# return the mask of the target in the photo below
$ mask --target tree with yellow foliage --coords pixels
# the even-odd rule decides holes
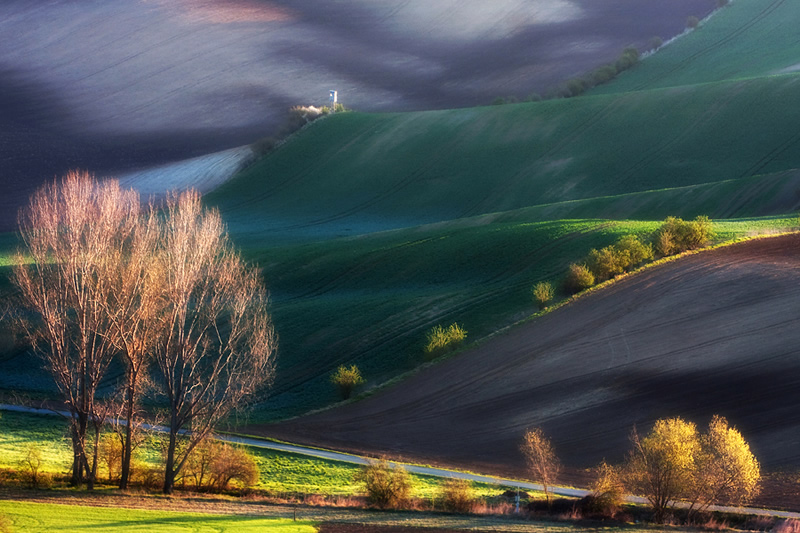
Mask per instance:
[[[646,498],[653,508],[656,520],[660,521],[677,500],[686,494],[693,486],[695,467],[695,459],[701,448],[700,439],[695,425],[680,418],[670,418],[657,420],[651,431],[642,439],[634,428],[631,438],[634,447],[629,456],[626,468],[629,488]]]
[[[635,429],[632,435],[633,449],[629,455],[626,467],[626,475],[629,488],[645,497],[653,507],[656,520],[662,520],[669,509],[680,499],[690,501],[689,512],[690,516],[722,501],[740,503],[748,500],[758,493],[760,481],[760,466],[743,437],[735,428],[730,427],[726,419],[715,415],[709,424],[708,432],[701,435],[694,424],[678,418],[662,419],[656,421],[651,432],[641,439]]]
[[[735,427],[730,427],[726,418],[715,415],[709,424],[708,432],[701,437],[701,451],[696,460],[696,470],[691,497],[690,514],[703,511],[713,504],[723,501],[727,503],[742,503],[750,500],[758,493],[760,486],[760,465],[739,431]]]

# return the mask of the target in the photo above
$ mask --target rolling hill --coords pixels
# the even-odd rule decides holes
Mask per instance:
[[[434,324],[458,321],[469,331],[469,340],[484,338],[533,314],[528,287],[539,279],[558,282],[568,264],[628,233],[648,234],[666,215],[711,215],[720,239],[796,229],[800,193],[799,74],[785,69],[793,64],[791,49],[781,48],[761,70],[751,64],[736,71],[737,58],[750,57],[727,44],[754,48],[771,20],[791,19],[798,7],[782,1],[736,0],[693,33],[668,46],[610,84],[582,97],[502,106],[386,114],[344,113],[317,121],[205,198],[208,204],[220,210],[244,256],[261,266],[273,297],[272,311],[280,339],[277,377],[270,397],[258,406],[251,420],[261,422],[302,414],[337,401],[327,377],[338,364],[358,364],[372,388],[422,365],[424,332]],[[365,430],[365,447],[445,460],[483,463],[498,448],[497,469],[518,467],[510,444],[519,428],[536,420],[537,411],[523,403],[511,410],[497,397],[507,375],[528,382],[540,371],[537,364],[602,365],[608,354],[595,355],[587,348],[573,355],[572,338],[551,338],[552,362],[538,346],[543,335],[555,335],[604,308],[597,299],[610,298],[618,308],[633,304],[624,287],[646,278],[657,288],[645,297],[647,305],[670,305],[644,310],[656,317],[630,332],[641,345],[641,357],[647,357],[647,331],[657,327],[657,318],[696,308],[696,294],[681,289],[672,295],[668,280],[649,273],[608,291],[498,336],[468,353],[433,366],[411,380],[451,381],[459,397],[467,397],[470,386],[494,364],[500,373],[480,390],[490,401],[495,421],[479,431],[467,422],[476,406],[468,402],[456,413],[437,410],[443,396],[407,396],[414,381],[363,402],[371,417],[392,421],[392,409],[404,410],[407,402],[426,405],[422,411],[410,411],[391,445]],[[353,433],[328,439],[355,447],[356,433],[363,426],[359,404],[280,427],[284,436],[301,435],[325,445],[320,428],[332,422]],[[445,425],[448,416],[463,438],[483,434],[482,449],[460,457],[444,442],[429,444],[427,422]],[[23,365],[24,352],[7,352],[0,364],[3,388],[45,389]],[[586,417],[563,422],[567,456],[581,465],[605,450],[569,437]],[[697,263],[706,295],[717,290],[716,266]],[[622,313],[598,325],[611,336],[639,315]],[[768,37],[771,51],[794,33],[788,25],[776,24]],[[629,395],[598,395],[574,405],[628,401]],[[701,342],[673,361],[677,367],[702,357]],[[652,400],[633,416],[644,423],[661,413]],[[737,287],[748,287],[747,273],[761,268],[755,257],[748,258],[749,271],[735,275]],[[619,431],[630,426],[629,416],[620,418],[608,446],[619,444]],[[774,314],[767,314],[759,335],[768,336]],[[466,374],[449,379],[442,372],[455,366]],[[525,387],[522,400],[543,401]],[[559,390],[558,380],[542,383],[543,390]],[[377,399],[394,393],[397,400],[381,404]],[[634,361],[624,370],[647,371]],[[503,348],[513,337],[522,348]],[[725,393],[724,380],[710,384]],[[786,269],[774,274],[786,283]],[[773,288],[767,294],[779,298],[781,290]],[[780,453],[772,464],[784,464]]]

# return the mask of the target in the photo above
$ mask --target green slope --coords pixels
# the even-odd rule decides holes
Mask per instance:
[[[800,167],[800,99],[794,98],[800,86],[800,74],[641,92],[486,108],[384,115],[344,114],[318,122],[281,149],[257,163],[207,198],[209,203],[220,208],[232,231],[246,244],[361,234],[537,205],[718,182]],[[751,205],[754,214],[774,214],[768,203]]]
[[[796,21],[800,19],[800,3],[792,0],[732,0],[728,6],[717,11],[708,22],[689,34],[681,37],[621,76],[615,82],[595,89],[594,94],[633,91],[662,87],[691,85],[710,82],[775,75],[800,70],[800,40],[797,33]]]

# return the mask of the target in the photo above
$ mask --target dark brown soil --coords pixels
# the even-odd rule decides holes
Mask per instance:
[[[453,466],[523,478],[526,468],[518,447],[525,429],[538,425],[550,436],[567,469],[565,478],[584,485],[588,469],[602,460],[620,462],[630,445],[628,438],[634,425],[645,432],[658,417],[680,416],[705,426],[714,414],[723,415],[744,434],[765,471],[800,471],[800,297],[800,234],[759,240],[698,254],[639,273],[530,323],[524,324],[363,401],[269,427],[248,430],[293,441],[376,455],[386,454],[419,462]],[[763,503],[800,509],[796,482],[776,475],[763,496]]]

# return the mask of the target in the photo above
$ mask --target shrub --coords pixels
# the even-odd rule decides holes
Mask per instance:
[[[259,472],[255,459],[243,447],[224,443],[218,443],[217,453],[213,456],[210,468],[210,486],[219,491],[231,489],[231,483],[235,482],[236,486],[243,489],[249,488],[258,482]]]
[[[615,63],[615,67],[618,73],[629,69],[636,65],[640,58],[640,53],[636,47],[631,46],[625,48]]]
[[[612,80],[616,77],[617,73],[615,66],[611,65],[604,65],[594,70],[591,76],[593,81],[594,85],[600,85],[608,82]]]
[[[443,506],[446,511],[458,513],[467,513],[471,512],[475,504],[474,492],[470,481],[463,479],[449,479],[443,484],[442,491]]]
[[[109,433],[102,436],[99,443],[99,449],[98,453],[100,465],[106,469],[109,482],[115,482],[119,480],[121,476],[121,470],[123,451],[123,445],[118,434]]]
[[[667,256],[707,246],[713,235],[711,220],[705,216],[698,216],[692,221],[686,221],[676,217],[667,217],[654,235],[655,250],[661,256]]]
[[[240,488],[248,488],[258,482],[258,469],[254,459],[244,448],[215,440],[211,439],[206,439],[198,444],[189,456],[184,467],[182,480],[184,487],[187,480],[191,482],[194,489],[199,490],[224,491],[230,489],[233,481]]]
[[[409,504],[413,486],[411,478],[407,471],[400,466],[392,468],[386,460],[382,459],[378,461],[372,461],[357,472],[354,478],[355,482],[363,483],[368,499],[371,504],[381,508],[393,508],[397,509],[405,507]]]
[[[699,25],[699,21],[698,17],[694,16],[688,16],[686,22],[686,27],[692,29],[696,29]]]
[[[717,0],[717,7],[720,8],[727,6],[729,4],[729,0]]]
[[[343,399],[349,399],[354,388],[364,383],[365,382],[357,366],[353,365],[348,368],[342,365],[331,375],[330,380],[332,383],[338,387],[340,394]]]
[[[572,263],[569,267],[565,283],[566,290],[571,293],[576,293],[589,288],[595,284],[595,278],[591,271],[585,265]]]
[[[627,263],[624,267],[625,271],[638,266],[645,261],[653,259],[654,255],[652,245],[643,243],[636,235],[626,235],[619,240],[614,246],[620,258],[623,258],[622,263]]]
[[[461,345],[468,332],[456,323],[452,323],[449,327],[444,328],[439,324],[427,332],[427,343],[425,347],[425,352],[430,357],[434,357],[453,350]]]
[[[593,516],[607,518],[615,518],[625,500],[625,492],[621,471],[604,461],[595,468],[596,479],[591,488],[592,493],[581,501],[581,509],[585,516]]]
[[[25,481],[33,488],[37,488],[49,485],[50,481],[49,476],[42,472],[42,460],[40,448],[35,444],[28,444],[25,457],[19,461],[19,467],[22,478]]]
[[[611,278],[623,272],[626,263],[613,246],[608,246],[598,250],[593,248],[590,252],[587,259],[587,264],[596,280],[601,281]]]
[[[549,282],[540,281],[532,287],[532,295],[534,300],[538,305],[540,309],[545,309],[547,305],[555,296],[555,291],[553,285]]]
[[[652,36],[648,41],[648,47],[649,49],[654,51],[662,47],[663,45],[663,40],[661,37],[657,36]]]

